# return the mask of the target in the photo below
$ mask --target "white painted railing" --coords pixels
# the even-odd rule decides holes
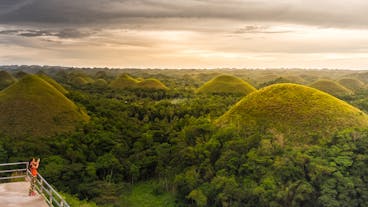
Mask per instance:
[[[10,181],[19,179],[23,179],[30,182],[32,179],[32,175],[29,169],[29,162],[18,162],[16,163],[6,163],[0,164],[0,182],[6,180],[10,180]],[[35,190],[41,195],[42,195],[50,207],[70,207],[69,205],[55,189],[38,173],[35,184]]]

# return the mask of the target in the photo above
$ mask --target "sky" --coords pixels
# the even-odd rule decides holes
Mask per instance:
[[[366,13],[368,9],[368,1],[362,0],[202,0],[0,0],[0,65],[51,65],[85,67],[146,68],[319,68],[342,69],[368,69],[368,19]]]

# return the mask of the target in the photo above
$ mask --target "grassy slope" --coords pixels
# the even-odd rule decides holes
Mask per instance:
[[[301,143],[311,143],[314,141],[309,139],[311,135],[324,136],[328,136],[339,130],[350,127],[359,127],[368,126],[368,117],[365,113],[341,100],[321,91],[305,86],[285,83],[287,84],[277,84],[269,86],[252,93],[245,97],[221,117],[217,120],[217,124],[221,126],[233,125],[240,130],[251,132],[270,133],[277,136],[282,139],[285,138],[287,142],[296,144]]]
[[[213,94],[218,93],[237,94],[241,94],[245,95],[256,90],[255,88],[248,83],[234,76],[226,75],[220,75],[211,80],[207,82],[197,90],[197,93],[204,93]]]
[[[343,78],[342,80],[341,78],[338,82],[345,87],[353,91],[357,91],[363,89],[364,87],[364,83],[361,81],[357,79],[353,78]]]
[[[10,74],[6,71],[0,71],[0,90],[1,90],[16,82],[16,79]]]
[[[114,80],[110,83],[110,87],[118,89],[120,89],[136,87],[136,84],[140,81],[138,81],[130,76],[126,74],[123,74],[119,76]]]
[[[140,183],[134,185],[131,192],[129,194],[122,196],[121,201],[122,199],[120,206],[125,207],[157,207],[161,206],[170,207],[174,207],[175,205],[175,199],[174,195],[167,193],[156,195],[153,193],[153,189],[154,189],[156,184],[155,181],[150,181],[146,182]]]
[[[101,78],[97,79],[94,83],[95,85],[100,86],[107,86],[108,85],[107,81]]]
[[[126,74],[123,74],[118,77],[110,83],[110,87],[119,89],[132,88],[141,88],[145,89],[162,90],[168,90],[168,89],[162,82],[158,80],[153,78],[144,80],[144,79],[141,80],[132,78],[132,77]]]
[[[46,81],[50,84],[60,92],[63,94],[67,94],[68,92],[67,90],[53,79],[50,77],[44,74],[38,74],[39,77]]]
[[[0,92],[0,131],[3,131],[7,134],[14,136],[19,136],[28,134],[33,135],[38,135],[42,136],[49,135],[59,132],[69,131],[74,129],[77,122],[86,121],[89,119],[88,115],[82,111],[76,105],[50,84],[39,77],[34,75],[27,75],[16,83]]]
[[[168,87],[166,86],[160,81],[156,79],[150,78],[152,79],[149,79],[143,80],[137,83],[138,87],[141,88],[149,89],[164,90],[168,90]]]
[[[318,80],[309,86],[320,90],[335,96],[342,96],[349,95],[353,94],[353,91],[349,90],[351,89],[346,88],[340,84],[330,80]]]

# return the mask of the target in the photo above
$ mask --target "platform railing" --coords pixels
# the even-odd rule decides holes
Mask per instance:
[[[6,163],[0,164],[0,181],[5,180],[9,180],[20,179],[24,178],[25,180],[27,176],[27,172],[29,164],[28,162],[17,162],[15,163]]]
[[[33,177],[29,169],[29,162],[18,162],[16,163],[8,163],[0,164],[0,182],[8,180],[14,180],[16,181],[20,179],[24,179],[25,181],[32,182]],[[45,200],[50,207],[71,207],[54,188],[38,173],[36,177],[35,185],[35,189]]]

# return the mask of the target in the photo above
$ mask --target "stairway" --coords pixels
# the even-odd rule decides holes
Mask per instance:
[[[29,182],[14,182],[12,183],[6,183],[0,184],[0,206],[3,207],[48,207],[43,197],[37,194],[34,196],[28,196],[29,184],[30,186]]]

